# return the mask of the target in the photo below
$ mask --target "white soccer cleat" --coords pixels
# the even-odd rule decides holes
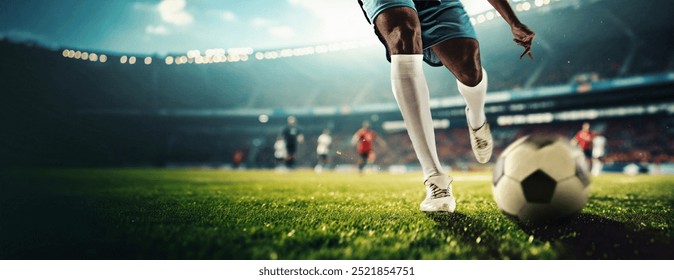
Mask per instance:
[[[468,126],[470,137],[471,146],[474,154],[476,158],[479,163],[485,163],[489,161],[491,157],[493,148],[493,140],[489,125],[486,120],[478,129],[473,129],[468,118],[468,107],[466,107],[466,114]]]
[[[452,194],[452,178],[444,175],[440,176],[435,176],[431,177],[424,182],[426,189],[426,199],[419,205],[422,212],[453,212],[456,208],[456,202],[454,197]]]

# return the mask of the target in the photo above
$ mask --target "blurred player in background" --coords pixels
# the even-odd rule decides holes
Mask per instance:
[[[287,158],[286,144],[282,135],[279,135],[276,140],[274,144],[274,157],[276,162],[275,163],[277,167],[278,168],[280,164],[285,162],[286,156]]]
[[[332,138],[330,135],[330,129],[324,129],[322,133],[317,140],[317,146],[316,151],[318,159],[318,163],[315,167],[315,172],[319,173],[323,171],[326,166],[328,162],[329,149],[332,142]]]
[[[485,98],[487,90],[487,74],[481,65],[479,45],[470,19],[459,0],[425,1],[399,0],[358,0],[370,23],[374,25],[375,33],[386,48],[386,55],[391,64],[391,83],[393,92],[401,112],[416,154],[422,166],[427,195],[420,207],[422,211],[444,211],[453,212],[456,206],[455,200],[452,194],[452,180],[441,167],[437,154],[434,131],[429,103],[429,92],[422,66],[422,60],[432,66],[444,66],[456,77],[459,91],[467,103],[466,114],[471,145],[478,162],[485,163],[490,159],[493,146],[493,141],[484,111]],[[510,26],[515,43],[525,48],[519,59],[527,55],[533,59],[530,49],[535,34],[525,25],[520,22],[507,0],[487,0]]]
[[[594,138],[592,142],[592,168],[591,170],[592,174],[596,176],[600,174],[603,167],[603,158],[606,152],[605,148],[607,140],[603,135],[597,134]]]
[[[593,140],[595,136],[594,132],[590,130],[590,123],[584,122],[581,129],[575,135],[571,142],[575,145],[581,149],[586,159],[587,165],[591,170],[592,165],[592,161],[593,155],[592,154]]]
[[[364,121],[361,128],[353,135],[351,143],[356,146],[358,154],[359,154],[358,165],[359,172],[362,174],[367,163],[373,163],[376,157],[374,150],[374,142],[376,142],[383,147],[387,147],[387,144],[377,136],[377,134],[372,130],[368,121]]]
[[[242,163],[245,158],[245,152],[242,150],[237,150],[233,153],[232,158],[232,165],[234,169],[236,169],[240,168]]]
[[[304,141],[304,137],[301,129],[296,125],[297,121],[295,116],[289,116],[287,119],[287,126],[283,129],[282,134],[285,142],[286,148],[285,166],[289,169],[294,168],[295,158],[298,146],[300,144]]]

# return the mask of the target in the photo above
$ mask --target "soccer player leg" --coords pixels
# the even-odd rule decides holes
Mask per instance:
[[[295,159],[296,146],[292,145],[287,145],[286,147],[287,151],[287,155],[286,157],[285,164],[287,168],[291,169],[294,167]]]
[[[365,151],[364,152],[360,152],[359,155],[360,157],[358,161],[358,166],[359,172],[363,172],[365,167],[367,163],[367,159],[369,155],[369,152]]]
[[[415,152],[422,167],[427,196],[420,206],[420,210],[428,212],[453,212],[456,206],[455,200],[452,194],[451,179],[443,171],[439,161],[435,144],[435,138],[429,102],[429,92],[422,66],[423,61],[421,31],[419,19],[415,10],[409,7],[401,7],[389,8],[380,13],[375,19],[375,25],[379,36],[384,42],[391,60],[391,80],[392,90],[402,115]]]
[[[435,144],[434,130],[430,111],[429,98],[429,92],[422,66],[423,61],[420,24],[415,11],[407,7],[398,7],[385,10],[376,19],[377,28],[384,39],[391,56],[391,81],[392,89],[405,123],[417,157],[422,167],[425,179],[434,176],[445,176],[439,161]]]
[[[487,87],[487,73],[481,66],[479,50],[479,45],[476,39],[469,38],[457,38],[446,40],[431,47],[446,67],[454,74],[457,79],[458,90],[464,98],[467,104],[466,111],[466,115],[472,149],[477,160],[481,163],[486,163],[491,157],[493,146],[493,142],[489,126],[487,122],[484,110]]]

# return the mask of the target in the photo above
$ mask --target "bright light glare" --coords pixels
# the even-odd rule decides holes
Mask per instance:
[[[466,12],[470,15],[474,15],[485,12],[486,11],[491,10],[494,8],[485,0],[476,1],[474,0],[461,0],[465,8]]]

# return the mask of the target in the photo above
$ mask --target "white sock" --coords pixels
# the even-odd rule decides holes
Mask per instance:
[[[485,101],[488,81],[487,74],[484,68],[482,70],[482,80],[475,87],[470,87],[463,84],[458,80],[457,81],[458,90],[464,98],[469,109],[467,117],[472,128],[475,129],[479,128],[485,123],[486,119],[484,111]]]
[[[429,102],[429,91],[423,70],[423,55],[391,55],[391,79],[392,89],[407,128],[408,134],[412,142],[414,149],[423,171],[424,179],[431,177],[445,174],[438,159],[435,141],[434,132]]]

